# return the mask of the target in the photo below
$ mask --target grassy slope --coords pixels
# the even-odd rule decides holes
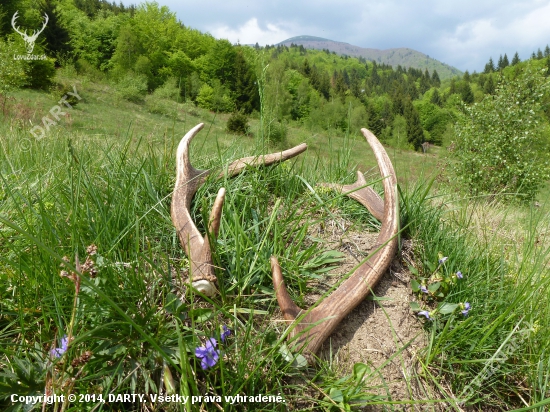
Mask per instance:
[[[99,372],[104,361],[115,380],[109,381],[100,371],[93,379],[122,392],[130,385],[158,384],[163,359],[177,376],[194,376],[174,363],[174,352],[186,357],[186,349],[198,345],[197,336],[210,336],[225,321],[249,339],[231,347],[232,358],[225,360],[220,368],[229,378],[218,382],[214,374],[199,375],[199,385],[206,384],[225,394],[282,390],[293,400],[286,377],[294,373],[264,340],[273,330],[261,331],[255,322],[243,322],[232,310],[258,308],[270,311],[273,301],[266,262],[275,247],[294,265],[288,269],[289,282],[298,299],[308,277],[299,267],[315,268],[316,249],[303,249],[300,242],[302,217],[296,215],[296,205],[316,209],[316,203],[292,175],[297,172],[311,182],[352,178],[351,166],[357,164],[362,171],[374,166],[374,160],[357,134],[347,140],[337,135],[315,135],[303,129],[291,127],[286,147],[306,140],[310,147],[304,166],[284,167],[225,182],[229,190],[239,195],[229,202],[224,213],[220,254],[229,276],[223,301],[214,303],[214,312],[201,312],[179,321],[176,314],[188,312],[170,302],[174,285],[158,279],[169,273],[163,262],[169,261],[179,271],[187,265],[168,220],[175,145],[186,130],[203,120],[207,125],[191,148],[195,166],[203,166],[256,151],[253,137],[228,136],[224,131],[226,115],[217,115],[183,104],[166,116],[148,113],[145,106],[118,100],[110,87],[83,80],[76,86],[85,100],[71,112],[71,123],[64,120],[42,141],[30,140],[31,150],[23,153],[20,145],[28,137],[29,119],[36,123],[60,97],[56,94],[18,93],[30,110],[19,110],[20,122],[2,125],[2,239],[1,273],[3,277],[1,326],[3,340],[17,344],[2,347],[2,368],[9,357],[22,359],[23,365],[37,367],[33,357],[48,350],[70,325],[74,288],[69,280],[58,278],[60,255],[85,256],[85,246],[95,242],[107,263],[97,282],[88,284],[80,297],[84,310],[76,311],[72,360],[91,347],[95,353],[90,368]],[[427,326],[431,344],[422,358],[422,378],[438,385],[451,404],[477,376],[481,382],[469,399],[483,405],[496,405],[508,409],[526,397],[531,405],[547,397],[549,324],[548,301],[548,216],[542,213],[548,205],[536,210],[497,209],[481,204],[434,199],[445,207],[435,209],[423,203],[422,186],[414,186],[419,177],[434,172],[438,157],[388,149],[402,183],[407,183],[402,206],[403,224],[410,223],[407,231],[419,243],[415,255],[420,278],[428,276],[439,251],[450,257],[446,272],[463,271],[468,281],[448,295],[448,302],[472,302],[472,315],[464,321],[460,316],[441,316]],[[262,204],[274,204],[269,189],[281,200],[286,222],[275,221],[275,233],[294,233],[295,245],[271,243],[263,232],[274,215]],[[514,347],[514,354],[502,360],[502,351],[516,332],[517,325],[532,332]],[[325,391],[350,386],[326,377],[308,377]],[[198,195],[210,204],[220,183],[210,182]],[[484,369],[496,357],[497,371],[487,378]],[[131,262],[133,270],[120,271],[112,262]],[[190,383],[180,387],[192,394],[204,391]],[[77,370],[65,369],[56,377],[61,380]],[[419,301],[432,309],[436,306],[419,294]],[[135,360],[146,367],[133,374]],[[203,203],[194,205],[195,213],[207,209]],[[67,149],[68,139],[72,139],[73,158]],[[250,299],[251,284],[260,294]],[[250,352],[262,354],[250,364]],[[83,391],[87,384],[84,379],[76,383]],[[176,334],[176,328],[184,328],[186,333]],[[257,120],[251,122],[253,131],[257,129]],[[241,346],[248,341],[257,347]],[[239,244],[237,251],[228,245]],[[21,229],[9,225],[14,221]]]

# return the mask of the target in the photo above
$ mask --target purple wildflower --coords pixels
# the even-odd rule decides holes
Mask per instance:
[[[429,292],[425,285],[421,285],[420,288],[420,289],[423,293],[427,293]]]
[[[458,279],[462,279],[463,277],[463,273],[462,275],[461,271],[458,271],[456,274],[456,275]]]
[[[445,263],[448,259],[448,257],[443,257],[439,259],[439,264],[441,264]]]
[[[470,304],[467,302],[465,302],[463,306],[464,308],[461,312],[464,316],[468,316],[469,311],[471,308]]]
[[[417,313],[419,314],[417,315],[421,316],[425,316],[426,318],[426,319],[430,320],[431,319],[430,316],[429,311],[421,311]]]
[[[201,358],[201,367],[204,371],[210,367],[213,367],[217,362],[219,358],[219,352],[215,348],[217,345],[217,341],[213,338],[209,338],[206,343],[206,346],[197,347],[195,350],[195,355],[199,358]]]
[[[56,358],[59,358],[67,351],[68,347],[68,339],[67,335],[63,335],[65,336],[61,339],[61,347],[52,349],[49,353]]]
[[[225,342],[226,339],[231,333],[230,329],[225,325],[223,325],[223,332],[221,334],[220,338],[222,342]]]

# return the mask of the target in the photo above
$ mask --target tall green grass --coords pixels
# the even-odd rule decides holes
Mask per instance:
[[[310,284],[340,260],[338,255],[309,233],[311,226],[339,214],[365,230],[376,230],[377,222],[363,209],[347,198],[316,188],[317,182],[352,182],[354,164],[371,164],[366,143],[354,139],[348,134],[314,146],[308,157],[269,168],[251,169],[234,179],[208,180],[195,197],[191,211],[201,232],[219,187],[228,188],[215,256],[220,296],[202,300],[183,286],[188,264],[170,220],[170,202],[175,176],[175,148],[193,119],[174,118],[161,133],[129,127],[120,135],[90,133],[93,120],[82,121],[83,132],[57,127],[44,139],[22,146],[28,130],[5,122],[0,127],[0,402],[3,410],[22,410],[22,404],[11,405],[10,394],[75,393],[101,394],[150,393],[175,393],[187,396],[283,395],[287,403],[261,404],[262,410],[343,409],[376,403],[391,411],[412,402],[428,405],[441,402],[458,411],[465,404],[481,410],[491,405],[506,410],[528,405],[541,412],[549,403],[549,279],[548,218],[543,207],[514,218],[515,208],[508,212],[518,226],[513,242],[503,242],[501,223],[475,221],[470,199],[461,203],[445,198],[432,198],[430,184],[421,181],[400,191],[403,235],[413,240],[414,265],[420,277],[430,272],[440,253],[449,257],[443,268],[451,274],[459,270],[466,276],[443,299],[449,303],[469,302],[473,306],[467,318],[459,313],[442,315],[424,325],[430,342],[421,357],[420,374],[409,379],[425,381],[441,393],[432,399],[395,401],[369,386],[379,372],[359,363],[350,376],[338,376],[330,363],[320,362],[316,368],[303,369],[299,355],[290,353],[285,339],[289,331],[285,324],[271,320],[276,307],[268,258],[276,253],[285,269],[285,280],[294,299],[301,304]],[[213,119],[192,144],[192,163],[197,167],[223,169],[231,160],[246,155],[265,153],[265,144],[254,145],[247,139],[231,142],[220,132]],[[194,351],[212,337],[218,339],[221,356],[216,366],[203,372]],[[78,405],[60,404],[47,407],[53,410],[139,410],[140,405],[97,401]],[[52,357],[49,351],[60,346],[64,335],[75,337],[61,358]],[[201,403],[156,407],[162,410],[197,410]],[[225,410],[258,410],[258,404],[222,405]],[[59,274],[64,270],[69,276],[80,268],[80,284]],[[496,213],[496,209],[479,202],[480,215]],[[225,343],[220,340],[223,324],[232,331]],[[98,273],[82,269],[88,259]],[[96,245],[98,254],[90,255],[88,245]],[[214,402],[202,407],[215,410]],[[90,107],[84,101],[82,114]]]

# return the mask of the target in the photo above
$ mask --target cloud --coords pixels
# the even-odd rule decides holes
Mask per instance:
[[[469,21],[456,25],[454,31],[447,33],[434,42],[434,47],[444,54],[448,54],[443,50],[452,50],[452,57],[448,56],[446,60],[450,64],[466,67],[479,67],[481,61],[486,62],[490,56],[496,61],[499,55],[506,53],[510,59],[517,50],[523,60],[530,58],[530,53],[540,47],[544,47],[545,43],[550,36],[550,27],[547,23],[550,19],[550,4],[546,4],[526,13],[516,15],[515,18],[485,18]]]
[[[249,44],[253,44],[257,43],[262,46],[269,44],[275,44],[292,36],[289,31],[281,27],[271,23],[267,23],[264,28],[260,27],[257,17],[253,17],[240,26],[235,29],[225,25],[209,28],[209,32],[216,38],[228,39],[231,43]]]

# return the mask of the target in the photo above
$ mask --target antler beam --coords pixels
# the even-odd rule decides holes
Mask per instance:
[[[307,358],[312,362],[313,356],[343,318],[353,310],[369,293],[389,267],[397,249],[397,237],[399,222],[395,172],[386,151],[375,136],[368,129],[360,129],[374,152],[383,181],[384,195],[384,201],[370,188],[365,186],[366,182],[362,175],[358,172],[358,180],[352,185],[345,186],[330,184],[325,185],[347,194],[368,208],[375,217],[383,222],[375,249],[378,249],[370,259],[359,267],[355,271],[349,278],[340,285],[338,289],[312,309],[307,311],[300,309],[292,300],[286,289],[280,266],[277,257],[271,256],[271,263],[273,280],[276,296],[284,317],[287,321],[296,322],[291,333],[291,337],[297,337],[298,346],[303,348]]]
[[[176,169],[176,181],[171,203],[171,217],[178,234],[180,242],[185,252],[191,261],[190,276],[193,286],[202,293],[211,296],[215,293],[215,285],[216,278],[212,261],[212,254],[209,237],[216,238],[218,234],[225,195],[225,188],[220,188],[209,217],[208,233],[203,237],[192,220],[190,210],[193,197],[199,188],[205,181],[211,171],[195,169],[191,164],[189,157],[189,149],[191,141],[203,127],[203,122],[193,128],[181,139],[177,150]],[[286,151],[255,157],[246,157],[235,161],[230,164],[225,172],[219,173],[218,178],[223,177],[226,173],[230,178],[240,173],[248,166],[258,166],[275,164],[293,158],[307,149],[307,144],[301,144]]]

